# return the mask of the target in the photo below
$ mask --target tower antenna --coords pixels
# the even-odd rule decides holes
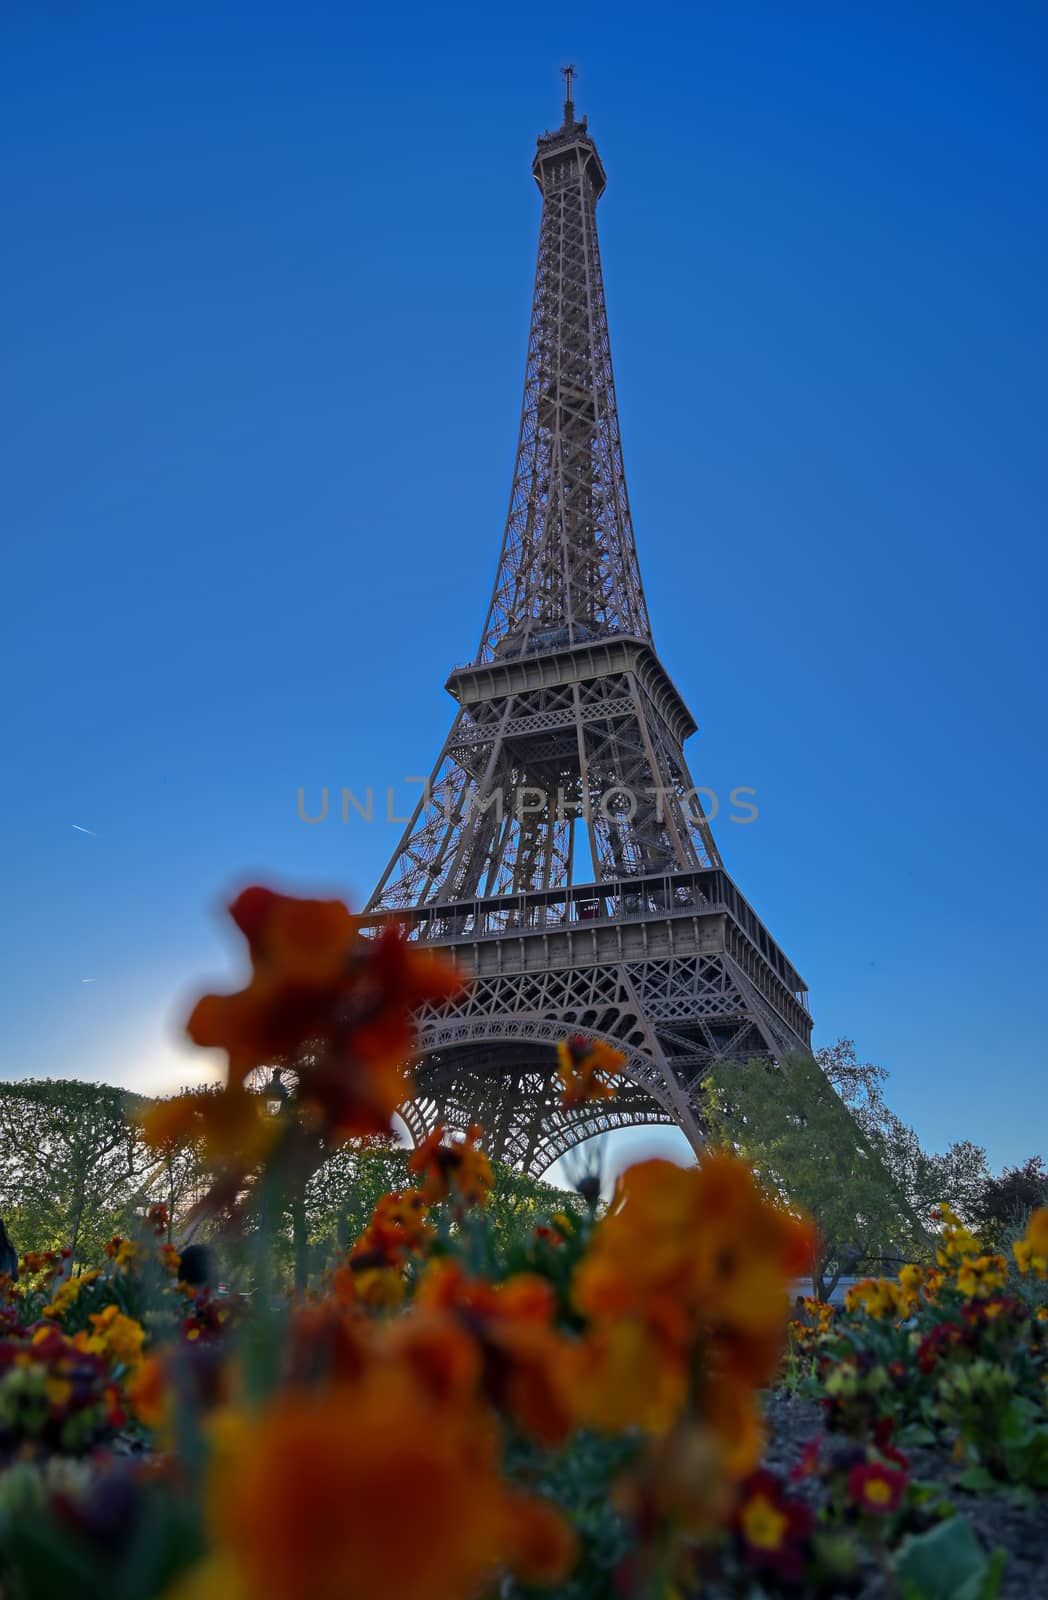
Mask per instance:
[[[564,105],[564,126],[570,128],[574,122],[573,84],[576,73],[576,67],[572,64],[564,65],[560,70],[564,79],[565,92]]]

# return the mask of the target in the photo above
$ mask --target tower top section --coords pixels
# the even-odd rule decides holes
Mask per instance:
[[[606,186],[606,176],[594,142],[588,133],[586,117],[576,121],[574,97],[575,66],[568,65],[561,68],[565,86],[562,126],[539,136],[532,170],[541,191],[546,194],[548,184],[562,181],[574,171],[581,169],[592,188],[594,200],[599,197]]]
[[[604,170],[585,121],[574,117],[574,66],[564,67],[565,91],[563,126],[540,135],[532,169],[543,199],[521,422],[509,510],[492,599],[476,658],[480,662],[547,652],[619,633],[650,640],[650,629],[638,566],[623,463],[596,225],[596,203],[606,184]]]

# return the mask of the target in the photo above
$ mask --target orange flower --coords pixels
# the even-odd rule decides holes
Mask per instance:
[[[572,1352],[568,1364],[570,1388],[577,1417],[584,1425],[607,1432],[621,1432],[634,1427],[655,1435],[667,1431],[681,1412],[687,1397],[688,1384],[685,1354],[679,1340],[667,1341],[646,1319],[625,1315],[596,1320]]]
[[[393,1113],[408,1087],[404,1064],[412,1049],[412,1014],[422,1003],[442,1001],[462,989],[463,977],[451,963],[409,941],[401,928],[390,922],[373,938],[362,937],[359,923],[340,902],[293,898],[259,887],[246,890],[230,906],[231,915],[247,940],[253,968],[249,986],[232,995],[207,995],[198,1002],[187,1025],[190,1036],[200,1046],[225,1049],[233,1082],[241,1082],[253,1068],[292,1060],[299,1077],[299,1102],[318,1130],[334,1138],[388,1131]]]
[[[557,1082],[560,1092],[560,1105],[563,1110],[570,1110],[587,1103],[611,1099],[616,1095],[616,1088],[610,1080],[619,1074],[626,1061],[626,1056],[601,1040],[589,1040],[581,1035],[575,1035],[559,1042],[557,1047],[558,1065]]]
[[[384,1349],[388,1359],[405,1363],[425,1387],[438,1399],[456,1401],[471,1398],[479,1392],[482,1376],[482,1351],[477,1341],[460,1319],[449,1311],[421,1309],[415,1306],[410,1314],[396,1319],[390,1325]]]
[[[748,1166],[732,1157],[713,1153],[688,1170],[660,1160],[640,1163],[622,1174],[607,1215],[598,1223],[589,1253],[576,1268],[573,1284],[574,1305],[589,1319],[578,1377],[582,1401],[594,1425],[619,1427],[630,1421],[650,1431],[665,1431],[679,1412],[697,1372],[708,1375],[699,1403],[725,1440],[735,1471],[752,1466],[757,1439],[751,1391],[772,1378],[781,1350],[787,1315],[787,1283],[809,1264],[813,1243],[811,1230],[762,1193]]]
[[[476,1125],[469,1127],[463,1140],[445,1143],[445,1128],[439,1125],[412,1153],[408,1162],[408,1172],[423,1179],[422,1193],[427,1204],[437,1204],[455,1192],[466,1205],[485,1205],[493,1185],[493,1176],[489,1158],[478,1147],[483,1130]]]
[[[254,1167],[270,1152],[280,1132],[278,1119],[268,1116],[263,1098],[247,1092],[239,1085],[230,1085],[223,1088],[184,1094],[154,1102],[141,1114],[140,1121],[146,1143],[156,1149],[176,1149],[201,1140],[210,1162],[218,1164],[235,1161],[244,1172]]]
[[[102,1312],[91,1314],[92,1332],[82,1331],[76,1334],[73,1341],[77,1348],[105,1357],[116,1363],[134,1367],[140,1360],[146,1332],[138,1322],[122,1313],[116,1305],[110,1304]]]
[[[177,1275],[181,1262],[181,1255],[170,1243],[164,1243],[159,1247],[158,1255],[161,1266],[173,1277]]]
[[[292,1056],[304,1042],[327,1037],[333,1029],[335,1005],[356,938],[358,925],[342,902],[298,899],[257,886],[243,891],[229,907],[230,915],[247,940],[254,974],[248,987],[233,995],[205,995],[194,1009],[187,1026],[191,1039],[201,1046],[223,1048],[228,1052],[232,1076],[241,1081],[251,1069]]]
[[[391,1193],[381,1197],[367,1226],[349,1252],[348,1269],[352,1277],[352,1288],[340,1278],[335,1291],[344,1297],[349,1294],[372,1306],[394,1306],[403,1298],[404,1288],[403,1268],[410,1255],[422,1249],[435,1232],[426,1220],[426,1203],[420,1191],[410,1190],[403,1193]]]
[[[702,1393],[701,1406],[702,1414],[721,1441],[725,1471],[734,1479],[741,1479],[756,1468],[761,1460],[766,1442],[766,1433],[762,1410],[748,1384],[737,1376],[727,1363],[719,1370],[714,1356]]]
[[[168,1429],[172,1420],[173,1398],[166,1369],[163,1363],[156,1356],[149,1356],[140,1362],[127,1381],[126,1390],[127,1398],[136,1417],[146,1426],[153,1430]]]
[[[366,1229],[354,1245],[350,1255],[351,1262],[374,1255],[387,1265],[401,1265],[410,1254],[421,1250],[434,1234],[434,1228],[426,1221],[427,1203],[421,1190],[388,1193],[379,1199]]]
[[[511,1416],[520,1428],[547,1446],[562,1444],[574,1424],[576,1412],[571,1387],[574,1345],[554,1327],[556,1303],[552,1287],[545,1279],[529,1273],[515,1274],[498,1287],[481,1279],[469,1278],[458,1263],[445,1259],[430,1265],[421,1279],[415,1302],[419,1309],[452,1311],[477,1341],[482,1355],[482,1384],[491,1403]]]
[[[228,1452],[217,1460],[210,1499],[218,1555],[244,1577],[246,1592],[273,1600],[371,1600],[386,1594],[401,1600],[460,1600],[479,1591],[506,1561],[521,1554],[512,1535],[510,1499],[498,1472],[498,1440],[486,1417],[468,1405],[443,1405],[402,1367],[381,1366],[350,1388],[288,1399],[233,1432]]]
[[[507,1511],[509,1554],[508,1563],[523,1583],[529,1586],[546,1586],[563,1582],[577,1562],[579,1549],[577,1536],[561,1514],[549,1502],[530,1495],[514,1494],[508,1498]]]
[[[334,1276],[335,1298],[296,1305],[291,1323],[288,1368],[290,1384],[315,1388],[319,1385],[339,1385],[355,1383],[371,1365],[374,1350],[371,1323],[358,1313],[354,1300],[354,1287],[348,1270],[340,1269]],[[340,1292],[343,1271],[350,1287],[347,1298]]]

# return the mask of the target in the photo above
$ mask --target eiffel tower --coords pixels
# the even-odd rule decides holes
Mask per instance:
[[[597,147],[572,103],[573,68],[566,68],[563,125],[539,137],[532,169],[543,200],[521,422],[508,515],[492,597],[476,656],[446,680],[458,712],[416,809],[368,906],[369,914],[396,912],[415,937],[451,954],[475,979],[459,1003],[421,1013],[416,1097],[402,1114],[416,1143],[440,1121],[455,1129],[477,1122],[485,1128],[490,1153],[537,1176],[576,1143],[609,1129],[653,1123],[677,1124],[697,1149],[703,1137],[697,1090],[711,1062],[808,1051],[811,1028],[805,985],[725,871],[682,751],[696,724],[654,649],[638,563],[624,471],[596,226],[596,205],[607,183]],[[614,1100],[564,1112],[550,1086],[557,1040],[575,1032],[606,1040],[626,1055],[625,1083]]]

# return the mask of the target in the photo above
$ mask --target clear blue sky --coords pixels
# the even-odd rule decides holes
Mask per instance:
[[[810,983],[819,1041],[845,1034],[892,1071],[890,1098],[931,1147],[973,1136],[999,1164],[1045,1148],[1045,626],[1047,15],[1039,5],[615,5],[375,8],[230,0],[9,0],[0,13],[0,134],[3,144],[2,518],[4,527],[3,1074],[88,1074],[151,1088],[188,1068],[171,1039],[184,994],[205,980],[232,981],[234,951],[214,912],[223,890],[253,876],[364,898],[397,837],[396,824],[302,824],[295,791],[395,785],[429,767],[452,712],[442,679],[475,650],[501,535],[517,427],[539,203],[528,169],[537,132],[559,120],[559,62],[577,61],[578,95],[610,174],[599,217],[628,475],[656,644],[701,725],[688,750],[697,783],[757,790],[758,822],[715,825],[728,868]]]

